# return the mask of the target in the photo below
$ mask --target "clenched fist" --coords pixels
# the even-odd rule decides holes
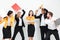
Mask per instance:
[[[37,14],[38,10],[37,11],[36,9],[35,14]]]

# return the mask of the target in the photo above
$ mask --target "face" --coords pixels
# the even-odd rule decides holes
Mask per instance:
[[[41,13],[44,14],[45,12],[45,11],[41,9]]]
[[[30,13],[30,16],[34,15],[33,14],[32,10]]]
[[[14,16],[13,15],[13,14],[14,13],[10,14],[10,17]]]
[[[47,15],[48,19],[50,16],[50,14],[48,12]]]
[[[21,17],[21,12],[18,12],[17,15],[17,17]]]

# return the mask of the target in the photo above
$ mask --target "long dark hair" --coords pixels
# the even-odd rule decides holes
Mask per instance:
[[[42,8],[42,10],[46,12],[44,15],[46,19],[47,17],[48,10],[45,8]]]
[[[43,8],[41,9],[46,12],[45,14],[49,13],[47,12],[49,11],[45,8]]]
[[[34,13],[31,9],[28,14],[28,16],[30,16],[30,12],[32,12],[32,16],[34,16]]]

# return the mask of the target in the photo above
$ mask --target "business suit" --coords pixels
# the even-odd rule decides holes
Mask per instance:
[[[43,26],[40,26],[40,30],[41,30],[41,38],[42,40],[46,40],[44,39],[44,33],[46,34],[47,33],[47,29],[48,29],[47,25],[44,26],[44,25]],[[39,18],[40,19],[40,23],[41,23],[42,20],[41,20],[43,14],[41,14],[38,16],[35,15],[35,18]],[[46,19],[47,18],[47,13],[44,14],[44,19]],[[41,24],[40,24],[41,25]]]
[[[13,25],[14,21],[14,17],[12,17],[14,16],[10,17],[10,21],[9,19],[8,16],[4,17],[0,22],[0,24],[4,22],[5,22],[4,25],[2,32],[3,30],[3,39],[7,38],[11,38],[11,28]],[[8,24],[8,19],[10,22],[10,25],[8,25]]]
[[[23,11],[23,15],[21,16],[22,24],[22,26],[17,25],[19,24],[19,18],[17,18],[17,13],[15,16],[16,23],[14,33],[12,40],[15,40],[15,36],[16,36],[18,32],[20,32],[22,39],[23,40],[24,40],[24,35],[22,27],[25,27],[23,20],[23,16],[24,16],[25,12],[26,11],[22,10]]]
[[[35,25],[34,27],[35,21],[34,23],[35,17],[34,16],[30,17],[29,15],[28,17],[27,15],[26,20],[29,22],[33,22],[29,24],[28,22],[28,38],[29,37],[34,37],[35,31]]]

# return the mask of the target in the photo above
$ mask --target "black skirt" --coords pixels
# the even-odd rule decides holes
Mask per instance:
[[[29,24],[28,27],[28,37],[34,37],[35,30],[35,26],[31,24]]]
[[[3,39],[7,38],[11,38],[11,26],[7,26],[7,28],[4,28],[3,26]]]

